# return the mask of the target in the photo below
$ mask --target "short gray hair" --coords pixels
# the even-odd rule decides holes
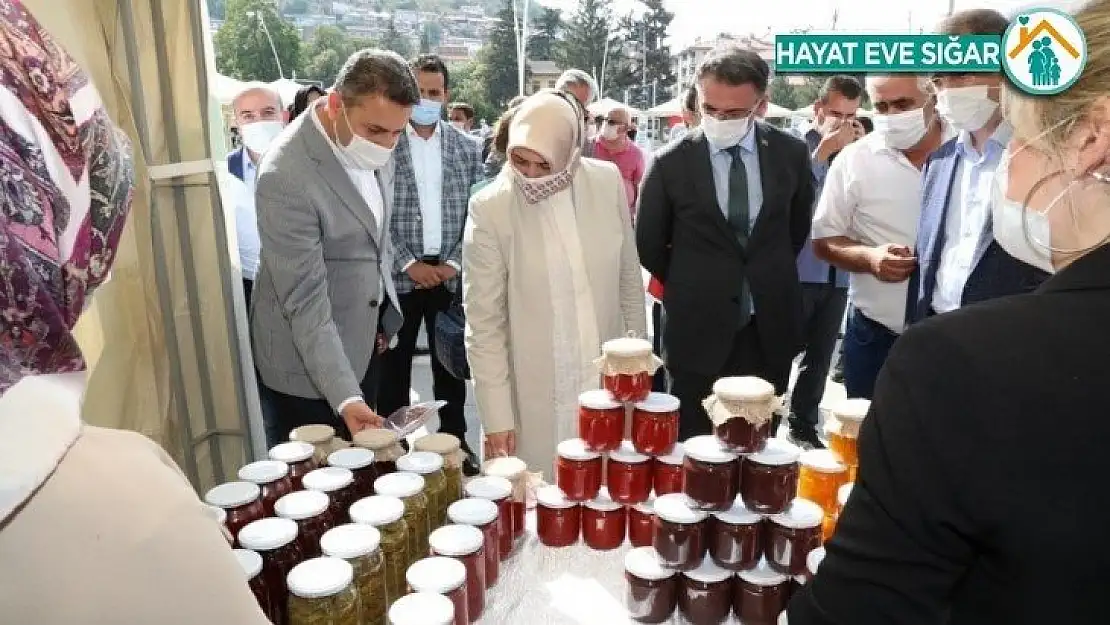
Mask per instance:
[[[877,79],[886,78],[907,77],[911,74],[868,74],[865,79],[867,91],[872,92],[873,82]],[[928,94],[932,79],[929,75],[916,74],[918,88],[923,94]]]
[[[264,93],[272,97],[276,102],[279,109],[284,107],[280,93],[274,88],[267,84],[260,82],[251,82],[245,84],[232,99],[231,104],[232,111],[237,114],[239,101],[246,96],[253,93]]]
[[[586,105],[591,103],[598,98],[598,86],[596,80],[589,73],[579,69],[568,69],[562,73],[556,82],[555,88],[564,92],[567,87],[576,86],[584,86],[588,88],[590,94]]]
[[[420,102],[420,92],[417,82],[408,62],[394,52],[385,50],[368,48],[356,52],[349,57],[337,74],[334,89],[346,103],[352,103],[363,96],[375,94],[383,96],[395,103],[404,106],[414,106]]]

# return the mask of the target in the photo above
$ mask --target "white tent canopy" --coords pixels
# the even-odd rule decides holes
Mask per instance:
[[[648,110],[645,114],[649,117],[673,117],[681,115],[683,110],[683,103],[682,98],[674,98]]]
[[[246,87],[247,83],[216,73],[210,85],[212,96],[222,105],[230,104],[233,99]]]
[[[615,108],[626,108],[634,118],[640,116],[644,113],[631,106],[609,98],[605,98],[593,103],[586,108],[591,115],[606,115]]]
[[[789,109],[772,103],[768,103],[767,110],[763,116],[765,118],[772,119],[783,118],[791,116],[794,112]]]
[[[269,83],[270,87],[274,88],[279,94],[284,105],[288,105],[292,103],[297,93],[303,86],[292,79],[282,78]]]

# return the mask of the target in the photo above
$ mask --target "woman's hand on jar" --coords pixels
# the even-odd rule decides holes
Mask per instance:
[[[484,440],[484,454],[486,458],[490,458],[515,455],[516,451],[516,439],[514,430],[504,431],[505,432],[490,433],[486,434]]]

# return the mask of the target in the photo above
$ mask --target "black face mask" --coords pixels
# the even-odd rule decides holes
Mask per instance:
[[[634,141],[636,139],[637,133],[637,129],[634,128],[627,131],[627,135],[629,139]]]

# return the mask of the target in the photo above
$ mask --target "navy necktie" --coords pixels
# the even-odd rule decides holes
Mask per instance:
[[[750,232],[750,208],[747,170],[741,157],[742,149],[740,144],[727,149],[732,159],[729,171],[728,200],[728,222],[734,232],[741,247],[747,248]],[[740,298],[740,306],[741,328],[746,327],[751,318],[751,303],[749,283],[746,276],[742,279]]]

